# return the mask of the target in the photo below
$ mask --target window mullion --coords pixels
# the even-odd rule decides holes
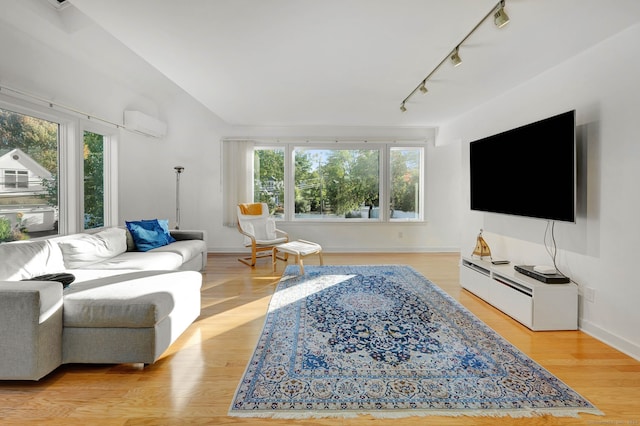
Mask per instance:
[[[390,177],[389,168],[390,156],[389,154],[390,148],[388,144],[380,149],[381,152],[380,157],[380,199],[379,203],[380,213],[380,221],[385,222],[389,222],[390,196]]]
[[[285,213],[285,221],[292,221],[294,217],[295,201],[295,179],[294,162],[293,158],[294,154],[294,147],[291,143],[284,146],[285,154],[284,172],[285,180],[285,203],[284,207]]]

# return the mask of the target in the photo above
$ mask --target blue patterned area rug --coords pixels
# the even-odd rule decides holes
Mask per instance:
[[[390,418],[433,415],[450,416],[501,416],[524,417],[545,415],[578,417],[578,413],[602,414],[598,409],[554,376],[503,339],[455,300],[410,267],[394,265],[376,266],[306,266],[304,275],[298,276],[298,267],[292,265],[286,269],[271,300],[262,334],[232,402],[228,415],[246,417],[305,418],[320,417],[352,417],[362,414]]]

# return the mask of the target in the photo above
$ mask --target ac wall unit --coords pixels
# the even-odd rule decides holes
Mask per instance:
[[[167,124],[155,118],[138,111],[126,110],[124,112],[124,127],[128,130],[137,132],[149,136],[159,138],[165,136],[167,131]]]

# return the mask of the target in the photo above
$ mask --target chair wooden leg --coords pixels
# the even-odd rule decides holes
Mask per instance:
[[[239,261],[251,267],[255,267],[258,259],[261,258],[269,257],[273,259],[273,253],[271,248],[260,247],[257,251],[252,251],[251,256],[244,257],[242,258],[238,258]],[[280,253],[276,253],[275,258],[281,260],[287,261],[288,257],[287,253]]]
[[[255,265],[255,260],[251,262],[254,262],[252,263],[249,261],[253,258],[248,257],[246,258],[238,258],[238,262],[239,261],[247,265],[247,266],[254,267]]]
[[[277,253],[277,249],[275,246],[272,250],[272,269],[274,273],[276,271]]]

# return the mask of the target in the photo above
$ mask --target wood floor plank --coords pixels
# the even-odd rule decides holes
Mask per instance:
[[[459,255],[448,253],[390,253],[344,254],[324,253],[325,264],[405,264],[413,267],[440,287],[500,334],[504,338],[574,389],[604,412],[607,416],[582,415],[578,418],[556,418],[549,416],[521,419],[481,417],[413,417],[390,420],[381,420],[366,416],[350,419],[310,419],[306,420],[246,419],[226,416],[233,395],[261,331],[270,297],[285,267],[284,262],[278,262],[276,272],[272,271],[270,261],[262,260],[252,269],[237,261],[235,255],[210,255],[203,285],[201,315],[156,364],[145,367],[139,364],[107,365],[64,365],[39,382],[0,382],[0,424],[103,425],[186,425],[190,424],[241,425],[292,425],[319,426],[392,424],[398,426],[433,424],[442,425],[640,425],[640,362],[579,331],[533,332],[461,288],[458,275]],[[310,255],[305,261],[305,266],[319,263]]]

